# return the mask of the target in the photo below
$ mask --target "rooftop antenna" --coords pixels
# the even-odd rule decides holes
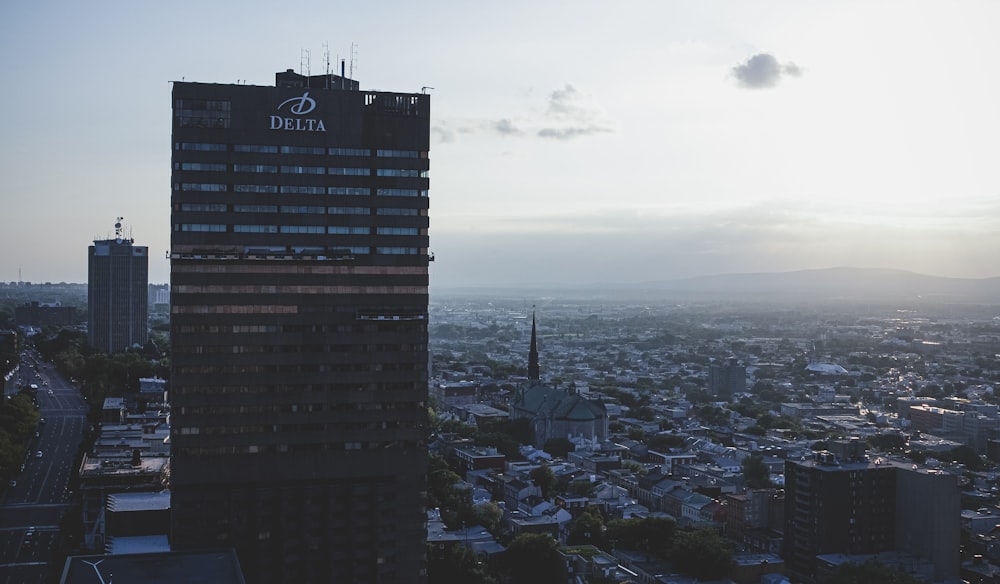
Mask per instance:
[[[309,76],[311,75],[311,68],[310,59],[311,53],[309,49],[302,48],[304,49],[300,49],[300,75]]]
[[[115,238],[117,243],[122,243],[123,239],[122,223],[123,217],[118,216],[116,222],[114,226],[115,228]]]
[[[352,42],[350,52],[350,71],[349,79],[355,79],[355,65],[357,58],[357,44]]]

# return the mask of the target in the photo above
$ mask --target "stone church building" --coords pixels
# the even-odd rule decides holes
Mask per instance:
[[[510,420],[528,419],[534,434],[534,446],[541,448],[551,438],[568,438],[581,436],[589,440],[605,440],[608,435],[608,414],[603,402],[586,398],[577,393],[571,383],[569,390],[552,387],[541,382],[540,377],[537,344],[537,335],[535,318],[533,313],[529,354],[528,379],[527,385],[519,389],[510,406],[509,416]]]

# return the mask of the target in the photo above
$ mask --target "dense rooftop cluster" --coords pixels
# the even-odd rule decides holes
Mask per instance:
[[[998,486],[993,460],[1000,460],[1000,401],[994,390],[1000,379],[1000,319],[989,308],[922,305],[914,307],[750,306],[622,304],[599,301],[481,301],[458,299],[431,304],[431,334],[433,363],[432,394],[441,432],[431,446],[447,460],[469,493],[504,509],[497,528],[489,530],[491,545],[507,543],[529,524],[564,544],[592,544],[619,559],[615,568],[638,574],[668,571],[699,576],[752,578],[743,567],[747,554],[770,554],[769,570],[809,579],[847,563],[875,559],[892,567],[907,566],[912,577],[929,582],[959,576],[961,560],[979,567],[988,564],[990,550],[1000,549],[992,533],[976,533],[964,519],[962,558],[957,555],[960,514],[993,512]],[[880,517],[883,542],[875,547],[837,550],[848,559],[816,559],[817,541],[789,541],[788,529],[796,529],[795,502],[785,502],[786,468],[791,465],[800,484],[810,465],[841,470],[857,460],[867,469],[891,469],[944,480],[943,520],[955,530],[937,528],[939,540],[954,537],[956,542],[902,543],[894,535],[910,514],[919,512],[910,491],[930,488],[915,479],[893,479],[892,504]],[[534,314],[542,384],[603,404],[608,416],[608,436],[572,434],[531,446],[531,431],[504,417],[530,382],[527,369]],[[707,574],[679,563],[670,541],[648,555],[654,565],[628,560],[631,550],[607,538],[612,522],[667,518],[680,530],[706,530],[726,537],[734,558],[723,573]],[[599,509],[602,523],[581,540],[578,525],[586,509]],[[545,493],[531,474],[550,468],[557,485]],[[518,448],[498,436],[516,436],[527,431]],[[799,545],[809,561],[789,560]],[[933,547],[954,544],[954,553]]]

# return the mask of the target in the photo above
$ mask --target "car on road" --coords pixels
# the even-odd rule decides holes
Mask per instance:
[[[43,452],[40,450],[39,450],[35,452],[34,457],[37,458],[42,458],[43,456]]]
[[[14,479],[10,480],[8,484],[10,488],[16,487],[17,483],[16,480],[12,480]]]
[[[25,533],[23,541],[23,545],[26,547],[30,547],[34,544],[35,538],[35,528],[31,526]]]

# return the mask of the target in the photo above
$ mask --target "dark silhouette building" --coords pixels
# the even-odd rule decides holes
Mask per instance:
[[[817,453],[815,460],[785,461],[785,560],[791,575],[808,582],[816,578],[822,564],[818,556],[837,554],[859,557],[894,552],[906,558],[905,567],[917,567],[935,582],[957,578],[959,572],[960,496],[956,476],[935,470],[894,462],[876,455],[866,457],[863,449],[852,443],[836,445],[842,456],[826,451]]]
[[[42,303],[35,300],[15,308],[15,321],[18,326],[32,326],[36,327],[59,326],[67,326],[80,324],[76,315],[76,309],[71,306],[63,306],[59,303]]]
[[[147,297],[148,275],[148,247],[136,246],[133,239],[124,237],[121,222],[122,218],[118,218],[115,227],[115,239],[96,240],[89,248],[88,265],[88,342],[99,351],[111,353],[145,345],[148,339],[148,302]]]
[[[174,82],[173,93],[171,282],[172,544],[175,549],[235,547],[249,582],[425,582],[424,558],[427,407],[428,209],[429,95],[359,90],[358,82],[335,75],[302,76],[290,71],[277,73],[275,86]]]
[[[731,359],[728,363],[722,364],[714,364],[710,365],[708,379],[709,387],[709,391],[717,396],[730,398],[735,394],[746,392],[746,380],[747,374],[746,367],[738,363],[735,359]]]

